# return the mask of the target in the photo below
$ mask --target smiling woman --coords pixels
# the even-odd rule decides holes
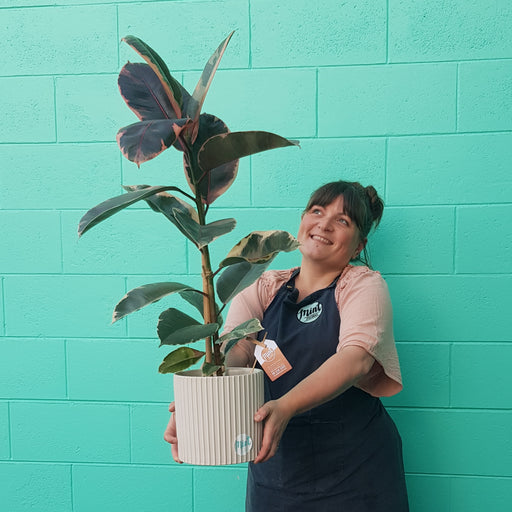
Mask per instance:
[[[264,422],[263,446],[254,462],[249,464],[246,510],[251,512],[335,510],[385,512],[408,512],[400,435],[378,397],[396,394],[402,389],[400,370],[393,334],[391,304],[386,284],[379,273],[370,269],[368,265],[352,265],[355,260],[368,263],[364,251],[371,228],[379,224],[384,204],[373,187],[364,187],[358,183],[341,181],[327,184],[313,193],[302,216],[298,234],[302,256],[301,266],[295,269],[267,272],[233,299],[226,321],[225,332],[229,331],[244,320],[254,317],[261,320],[264,329],[253,336],[258,338],[241,340],[228,354],[227,363],[231,366],[252,366],[255,361],[255,346],[278,347],[292,368],[278,376],[265,376],[265,403],[256,413],[255,420]],[[171,418],[166,434],[168,441],[175,443],[175,418]],[[174,445],[173,452],[179,461],[178,446]]]

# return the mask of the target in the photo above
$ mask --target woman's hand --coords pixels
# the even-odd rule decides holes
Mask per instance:
[[[264,421],[264,428],[262,446],[254,462],[259,463],[269,460],[276,452],[283,433],[289,421],[294,414],[286,408],[282,399],[268,401],[255,413],[254,420],[258,422]]]
[[[164,440],[171,444],[171,449],[173,458],[176,462],[181,464],[183,462],[179,459],[178,448],[178,443],[176,427],[175,410],[175,404],[176,403],[172,402],[169,407],[169,411],[172,413],[164,434]]]

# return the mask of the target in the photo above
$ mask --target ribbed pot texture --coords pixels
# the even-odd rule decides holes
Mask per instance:
[[[176,415],[179,457],[184,462],[197,465],[219,465],[234,464],[251,461],[255,458],[261,446],[262,434],[262,425],[253,421],[254,412],[264,404],[263,377],[263,370],[243,368],[228,368],[222,377],[203,377],[200,370],[179,372],[174,375],[174,396],[176,407]]]

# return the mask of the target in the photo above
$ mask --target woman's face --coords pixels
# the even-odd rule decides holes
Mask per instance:
[[[341,195],[327,206],[313,206],[303,215],[300,225],[297,238],[301,243],[300,250],[304,259],[321,264],[326,271],[333,270],[342,270],[351,260],[355,258],[364,247],[367,240],[361,241],[359,230],[351,218],[344,213],[343,199]]]

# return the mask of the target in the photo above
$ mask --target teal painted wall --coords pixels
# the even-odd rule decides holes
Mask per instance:
[[[192,87],[210,53],[230,30],[236,30],[204,107],[225,120],[231,129],[267,129],[302,141],[302,148],[264,153],[242,161],[237,182],[212,210],[212,217],[237,216],[240,227],[213,246],[214,259],[252,229],[284,228],[296,233],[299,214],[311,189],[328,180],[346,178],[374,184],[386,199],[387,211],[371,243],[374,266],[385,274],[394,302],[395,328],[405,381],[405,391],[385,402],[402,432],[412,512],[504,512],[512,502],[512,221],[512,3],[508,0],[315,0],[124,1],[120,0],[0,0],[0,105],[3,116],[0,131],[0,510],[8,512],[242,511],[246,467],[205,468],[175,465],[162,438],[172,391],[170,378],[155,371],[165,352],[158,350],[153,327],[161,307],[149,308],[110,326],[111,309],[128,288],[162,279],[197,281],[197,256],[167,222],[141,205],[123,212],[76,241],[77,222],[88,208],[121,191],[120,184],[183,182],[179,153],[169,151],[138,169],[122,158],[114,141],[117,129],[135,120],[117,92],[116,76],[124,62],[137,57],[119,38],[132,32],[157,49],[186,86]],[[276,264],[283,267],[296,263],[297,255],[282,256]]]

